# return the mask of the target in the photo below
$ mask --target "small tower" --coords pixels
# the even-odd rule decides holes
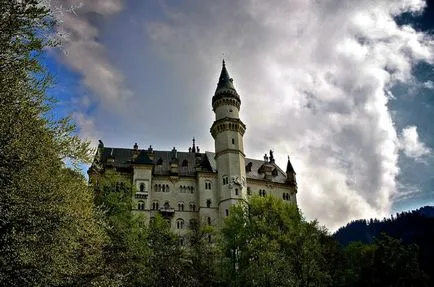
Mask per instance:
[[[293,187],[295,192],[297,192],[297,191],[296,173],[291,163],[289,156],[288,157],[287,167],[286,169],[287,183]]]
[[[215,142],[215,156],[217,169],[219,201],[219,210],[220,218],[227,216],[231,205],[236,203],[239,200],[247,197],[246,175],[245,168],[245,158],[243,142],[243,137],[246,127],[239,117],[239,113],[241,102],[240,98],[233,84],[233,79],[230,77],[225,65],[225,61],[223,60],[222,68],[216,90],[212,100],[212,105],[216,118],[210,130]]]

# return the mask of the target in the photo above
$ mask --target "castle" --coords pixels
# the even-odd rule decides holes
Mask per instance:
[[[249,196],[255,194],[262,196],[270,195],[281,198],[286,201],[296,203],[297,184],[294,170],[289,159],[287,163],[286,173],[276,165],[272,151],[261,160],[246,158],[244,151],[243,136],[247,128],[239,117],[241,99],[234,86],[223,60],[222,68],[215,93],[212,99],[212,105],[215,116],[215,120],[210,130],[215,142],[215,151],[201,153],[194,140],[192,145],[187,152],[180,152],[174,148],[170,151],[161,151],[155,150],[151,147],[141,150],[136,143],[132,149],[105,147],[101,141],[93,163],[88,172],[90,179],[96,174],[109,170],[113,170],[128,178],[136,188],[133,198],[133,211],[145,214],[148,221],[158,212],[169,221],[172,229],[180,234],[185,234],[192,225],[198,223],[218,226],[229,213],[231,205],[235,204],[240,200],[248,200]]]

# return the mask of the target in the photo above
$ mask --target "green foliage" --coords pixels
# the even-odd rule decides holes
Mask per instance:
[[[55,23],[50,15],[50,11],[39,6],[37,1],[0,1],[0,52],[0,110],[0,286],[55,286],[79,284],[96,284],[101,277],[102,247],[106,239],[98,213],[94,208],[92,195],[83,176],[74,171],[65,168],[62,159],[70,158],[78,161],[88,159],[88,143],[80,141],[73,133],[74,127],[67,118],[56,121],[49,120],[48,114],[52,103],[46,92],[52,81],[50,76],[40,63],[39,56],[43,50],[52,44],[50,37]]]
[[[347,262],[342,285],[338,286],[394,286],[429,286],[427,277],[419,268],[418,259],[418,248],[414,245],[405,245],[399,240],[383,234],[380,238],[375,239],[372,244],[364,244],[359,242],[353,243],[347,246],[344,251]]]
[[[149,275],[149,256],[151,256],[151,251],[147,243],[149,233],[148,229],[145,225],[145,218],[132,212],[131,213],[133,188],[129,180],[117,174],[108,172],[103,176],[93,178],[96,203],[104,213],[106,231],[110,239],[110,244],[106,246],[104,256],[106,269],[105,273],[109,276],[111,280],[121,286],[142,286],[143,282],[147,282]]]
[[[252,196],[249,201],[233,207],[222,229],[222,238],[221,242],[222,254],[222,274],[226,282],[232,286],[330,286],[330,277],[325,269],[326,259],[323,253],[320,239],[324,236],[324,232],[318,228],[316,222],[309,223],[304,220],[295,205],[291,205],[272,197],[261,198]]]

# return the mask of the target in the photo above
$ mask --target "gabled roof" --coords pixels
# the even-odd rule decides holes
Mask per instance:
[[[153,159],[151,159],[149,150],[140,150],[138,155],[134,159],[134,150],[126,148],[119,148],[103,147],[101,161],[103,165],[106,165],[109,158],[113,160],[111,165],[118,168],[128,168],[135,164],[150,164],[154,165],[154,175],[170,175],[170,163],[172,160],[173,151],[162,151],[154,150],[152,151]],[[215,153],[211,152],[200,153],[186,152],[177,152],[178,168],[178,174],[181,176],[195,176],[197,170],[217,173],[217,168],[215,158]],[[246,175],[247,179],[264,180],[265,174],[258,172],[265,163],[264,160],[260,160],[245,158],[245,164],[248,165],[251,163],[251,167],[249,171],[246,171]],[[271,178],[271,182],[282,183],[286,183],[286,174],[274,163],[268,162],[265,164],[273,166],[277,174]],[[187,166],[182,166],[183,161],[187,161]]]
[[[251,163],[251,167],[250,171],[246,171],[246,175],[247,179],[265,180],[264,179],[265,175],[264,174],[259,172],[260,168],[265,164],[264,160],[258,160],[249,158],[245,158],[245,162],[246,166],[250,163]],[[282,171],[283,170],[274,163],[267,162],[268,165],[272,165],[277,172],[277,175],[272,177],[271,182],[281,183],[285,183],[286,181],[286,174]],[[215,153],[209,152],[205,153],[211,166],[213,172],[215,172],[218,170],[216,168]]]

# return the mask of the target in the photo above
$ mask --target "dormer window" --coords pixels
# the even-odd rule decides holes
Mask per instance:
[[[249,162],[246,166],[246,172],[251,172],[252,164],[252,162]]]
[[[274,176],[277,176],[278,174],[277,168],[276,170],[275,168],[272,172],[273,177]]]

